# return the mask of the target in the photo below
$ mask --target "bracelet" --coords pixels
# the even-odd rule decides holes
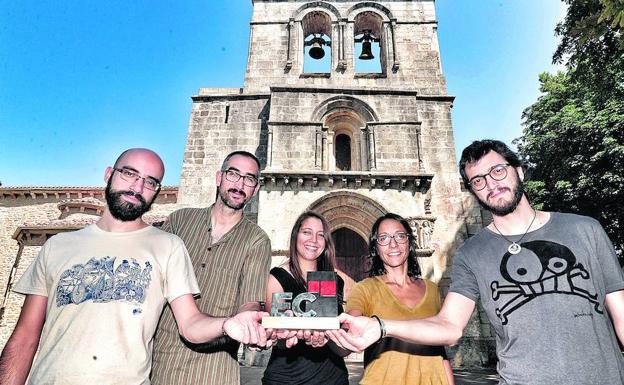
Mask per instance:
[[[373,318],[377,320],[379,324],[380,330],[380,336],[376,343],[379,343],[382,339],[386,337],[387,333],[386,329],[385,324],[382,319],[375,315],[372,315],[371,318]]]
[[[230,318],[231,317],[226,317],[223,323],[222,324],[222,328],[221,333],[222,331],[222,336],[228,336],[228,335],[225,330],[225,324]]]

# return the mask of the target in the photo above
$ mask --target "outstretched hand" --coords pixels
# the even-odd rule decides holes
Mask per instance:
[[[356,317],[344,313],[339,316],[339,320],[341,324],[341,329],[335,330],[328,330],[325,332],[333,342],[337,344],[341,348],[350,350],[354,352],[361,352],[379,339],[381,332],[379,323],[374,319],[362,316]]]
[[[267,313],[258,311],[242,311],[231,317],[226,320],[223,325],[224,332],[233,339],[245,344],[255,345],[259,347],[267,347],[267,334],[265,330],[261,325],[262,316],[268,315]]]

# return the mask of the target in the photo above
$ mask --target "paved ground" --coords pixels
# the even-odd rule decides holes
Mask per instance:
[[[454,369],[455,381],[455,385],[496,385],[498,382],[498,377],[494,369],[476,369],[472,370]],[[241,385],[261,385],[261,378],[265,367],[249,367],[241,366]],[[362,372],[362,363],[352,363],[348,362],[347,366],[349,370],[350,378],[350,385],[357,385]]]

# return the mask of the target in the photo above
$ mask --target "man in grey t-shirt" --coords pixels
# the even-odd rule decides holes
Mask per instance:
[[[490,140],[475,141],[463,151],[460,163],[460,172],[466,186],[492,215],[492,223],[461,246],[454,259],[450,291],[439,314],[423,320],[392,321],[342,315],[341,320],[348,330],[329,332],[333,340],[344,347],[359,351],[386,335],[428,345],[456,344],[468,322],[477,301],[481,303],[496,333],[498,368],[501,384],[542,385],[572,384],[583,385],[607,384],[611,385],[624,384],[624,361],[618,345],[624,341],[624,276],[611,243],[599,223],[593,219],[576,215],[537,211],[529,204],[523,189],[524,174],[519,157],[502,142]]]

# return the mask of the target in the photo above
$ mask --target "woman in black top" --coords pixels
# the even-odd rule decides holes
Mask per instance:
[[[309,333],[305,333],[307,338],[297,341],[295,336],[288,343],[298,342],[288,349],[282,340],[272,350],[271,356],[262,380],[263,385],[291,384],[304,385],[322,384],[327,385],[348,385],[348,372],[342,357],[349,353],[338,348],[321,333],[315,333],[309,338]],[[266,307],[270,309],[273,292],[293,292],[293,298],[306,290],[306,276],[308,271],[336,271],[334,244],[326,220],[321,216],[312,212],[304,212],[297,220],[292,230],[290,239],[289,260],[280,266],[271,269],[267,288]],[[339,313],[343,312],[342,305],[344,282],[339,275],[337,289]]]

